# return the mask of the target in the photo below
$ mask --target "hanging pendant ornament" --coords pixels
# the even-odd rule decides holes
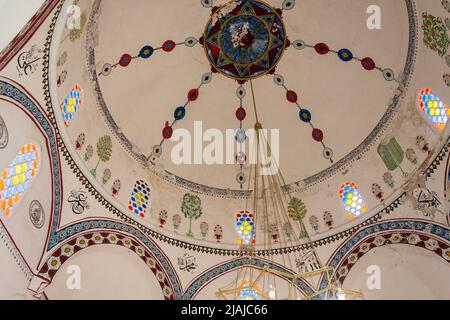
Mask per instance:
[[[176,46],[176,44],[175,42],[171,40],[168,40],[164,42],[162,46],[162,50],[166,52],[170,52],[174,50]]]
[[[240,121],[244,121],[246,117],[247,114],[246,113],[245,109],[243,107],[239,107],[236,112],[236,118]]]
[[[143,59],[148,59],[152,56],[154,52],[154,48],[148,45],[142,48],[139,54],[139,57]]]
[[[285,10],[290,10],[294,8],[295,6],[295,0],[285,0],[282,5],[282,9]]]
[[[244,129],[238,129],[235,136],[236,140],[238,143],[242,144],[246,141],[247,137],[246,133]]]
[[[197,89],[193,89],[189,91],[188,96],[188,98],[187,96],[189,102],[192,102],[197,100],[199,96],[199,90]]]
[[[185,40],[184,44],[188,47],[194,47],[198,42],[198,40],[194,37],[189,37]]]
[[[243,99],[246,95],[246,91],[244,87],[243,86],[239,86],[236,92],[236,94],[239,99]]]
[[[319,43],[314,46],[315,51],[319,54],[322,55],[328,54],[330,51],[330,50],[327,44],[323,43]]]
[[[211,8],[213,5],[213,0],[201,0],[201,3],[203,7],[207,8]]]
[[[179,121],[183,119],[186,115],[186,108],[183,106],[177,107],[174,113],[174,116],[175,120]]]
[[[293,103],[297,103],[298,99],[298,96],[296,92],[291,90],[288,90],[286,94],[286,97],[289,102]]]
[[[323,132],[319,129],[317,129],[317,128],[313,130],[312,135],[313,139],[318,142],[322,142],[324,138],[324,136]]]
[[[166,138],[166,140],[171,138],[173,133],[173,129],[169,124],[169,122],[166,122],[165,128],[163,130],[163,136],[165,140]]]
[[[120,66],[125,67],[126,67],[131,63],[132,59],[131,55],[127,54],[125,54],[120,58],[119,64]]]
[[[285,82],[284,77],[278,74],[275,74],[273,79],[275,84],[280,86],[284,86]]]
[[[247,157],[245,153],[243,152],[238,152],[236,156],[236,161],[240,166],[241,164],[241,166],[245,164],[247,160]]]
[[[212,73],[207,73],[203,75],[202,78],[202,84],[209,84],[211,82],[212,78]]]
[[[162,154],[162,147],[159,145],[155,145],[152,149],[152,153],[156,158],[160,158]]]
[[[245,182],[246,182],[247,178],[245,174],[246,173],[241,172],[236,176],[236,180],[241,186],[242,187]]]
[[[306,43],[302,40],[297,40],[293,42],[293,47],[298,50],[302,50],[306,48]]]
[[[101,74],[104,76],[109,76],[111,73],[112,69],[112,65],[108,63],[107,63],[103,66]]]
[[[332,162],[333,154],[333,150],[331,148],[326,147],[325,149],[324,147],[323,153],[323,157],[327,160],[331,160]]]

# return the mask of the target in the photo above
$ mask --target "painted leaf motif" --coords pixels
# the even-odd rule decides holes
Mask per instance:
[[[288,205],[288,209],[289,215],[294,221],[302,221],[305,217],[307,213],[307,210],[305,205],[302,200],[299,199],[295,197],[293,197],[290,201]]]
[[[388,169],[391,171],[393,171],[399,167],[402,163],[404,159],[404,151],[395,138],[393,138],[386,144],[380,144],[378,148],[378,153]]]
[[[109,161],[112,155],[112,141],[110,136],[107,135],[100,138],[97,144],[97,153],[99,158],[102,162],[106,162]]]
[[[85,161],[89,161],[92,158],[93,154],[94,150],[93,152],[93,147],[90,145],[89,144],[86,148],[85,154],[84,155],[84,159]]]
[[[185,194],[183,198],[181,209],[186,218],[193,219],[197,219],[203,214],[201,206],[201,199],[197,196],[190,194]]]

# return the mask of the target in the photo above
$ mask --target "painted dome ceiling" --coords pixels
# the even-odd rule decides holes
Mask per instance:
[[[21,257],[27,261],[30,279],[36,276],[46,285],[32,289],[41,295],[48,285],[47,297],[66,297],[52,281],[62,281],[58,273],[64,254],[75,259],[91,259],[77,251],[103,243],[115,244],[138,253],[157,277],[147,281],[151,286],[161,286],[162,294],[152,298],[213,298],[214,290],[202,276],[227,259],[239,259],[243,243],[252,247],[260,258],[275,255],[274,262],[290,270],[300,267],[283,265],[281,258],[311,246],[318,249],[317,257],[337,269],[343,262],[336,257],[346,246],[376,234],[395,235],[408,239],[405,230],[429,227],[438,247],[432,250],[445,260],[442,269],[448,275],[449,245],[447,185],[447,172],[449,100],[448,3],[417,0],[265,1],[253,0],[211,1],[203,0],[127,1],[81,0],[73,2],[49,0],[15,41],[0,56],[0,93],[7,98],[0,100],[0,169],[6,168],[0,181],[2,221],[5,230],[20,231],[23,223],[39,241],[25,244],[25,239],[17,240]],[[299,290],[304,296],[313,295],[324,282],[318,278]],[[291,224],[300,226],[300,242],[293,241]],[[261,211],[268,212],[267,221],[256,219]],[[265,154],[255,152],[257,146],[264,146]],[[21,210],[28,219],[17,218]],[[145,298],[146,287],[138,290]],[[217,279],[219,287],[228,281]],[[119,265],[127,263],[115,257]],[[191,288],[199,283],[199,292]],[[346,275],[339,274],[342,284]]]
[[[198,11],[198,1],[187,2],[165,1],[155,5],[143,0],[131,8],[126,2],[106,3],[99,1],[81,6],[85,15],[85,46],[74,46],[70,39],[60,42],[55,58],[67,57],[67,62],[54,70],[59,77],[63,72],[64,82],[55,88],[54,97],[62,108],[57,118],[63,128],[62,137],[75,153],[74,159],[99,191],[141,224],[159,226],[159,211],[179,212],[179,201],[170,201],[174,194],[199,193],[206,196],[204,216],[211,216],[210,225],[222,225],[237,212],[243,210],[252,192],[250,183],[252,141],[249,136],[244,144],[235,141],[235,130],[241,128],[247,131],[255,127],[254,96],[258,121],[267,132],[268,143],[277,139],[276,162],[285,177],[283,187],[291,193],[301,195],[311,212],[342,211],[338,190],[345,181],[358,182],[370,212],[379,210],[379,201],[372,197],[372,183],[382,184],[383,175],[387,169],[383,163],[372,165],[381,136],[388,131],[402,100],[402,92],[408,84],[415,55],[413,39],[409,36],[414,30],[412,11],[405,2],[389,5],[391,13],[383,18],[384,28],[377,33],[365,28],[366,19],[348,18],[348,13],[316,1],[296,5],[295,9],[282,11],[271,5],[256,1],[231,2],[220,8]],[[149,180],[149,200],[154,204],[149,208],[134,208],[129,212],[129,191],[139,179]],[[210,164],[204,156],[212,144],[204,134],[210,129],[220,130],[223,140],[215,142],[222,155],[210,152],[218,164]],[[107,136],[112,145],[112,157],[105,162],[99,161],[95,151],[97,140]],[[78,110],[66,111],[72,106],[64,106],[69,92],[74,92],[74,83],[78,86],[75,92],[82,95]],[[317,22],[328,19],[333,28],[317,31],[309,16],[318,16]],[[184,130],[190,133],[188,138],[163,137],[166,129],[171,134]],[[119,179],[121,183],[121,193],[112,197],[110,184]],[[169,13],[162,19],[146,19],[151,11]],[[414,147],[416,136],[405,136],[402,145]],[[127,29],[117,22],[123,14],[135,17],[127,21]],[[107,168],[111,173],[110,181],[103,184],[102,173]],[[234,234],[230,232],[230,238],[221,242],[235,246]],[[250,46],[236,43],[248,34]],[[236,114],[240,106],[246,117],[241,122]],[[236,162],[239,151],[244,153],[243,166]],[[217,214],[214,207],[225,205],[225,214]],[[360,181],[361,173],[378,178]],[[384,186],[386,198],[396,191]],[[179,152],[180,141],[191,147]],[[147,30],[167,30],[150,36]],[[396,170],[399,179],[398,186],[404,178],[400,170]],[[415,165],[410,162],[404,170],[413,170]],[[324,194],[335,201],[322,202]],[[228,152],[230,140],[236,151]],[[181,165],[176,158],[180,153],[184,161]],[[69,71],[70,65],[85,66]],[[244,33],[233,35],[233,27]],[[340,224],[349,221],[343,214]],[[245,183],[237,180],[242,172]],[[175,27],[173,21],[185,21]],[[340,36],[343,32],[347,35],[344,42]],[[386,55],[386,48],[395,53]],[[145,218],[138,216],[147,210]],[[361,11],[369,4],[361,4]],[[231,138],[226,131],[233,130]],[[242,30],[246,24],[249,31]],[[94,155],[89,157],[92,148]]]

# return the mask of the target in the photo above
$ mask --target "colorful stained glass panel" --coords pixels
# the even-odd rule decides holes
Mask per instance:
[[[255,243],[255,235],[256,233],[254,221],[254,214],[247,211],[242,211],[236,215],[236,230],[239,236],[238,243],[241,245],[249,245]]]
[[[441,132],[443,132],[448,122],[450,115],[450,110],[447,104],[442,101],[441,98],[436,95],[429,89],[425,88],[420,92],[419,97],[419,106],[421,110],[430,122]]]
[[[74,87],[67,96],[61,106],[62,110],[62,115],[65,125],[69,126],[75,118],[77,113],[83,104],[83,90],[79,85],[75,85]]]
[[[340,194],[340,198],[342,202],[348,216],[350,220],[362,216],[367,211],[366,206],[360,193],[359,192],[357,187],[355,183],[347,182],[342,185],[339,192]]]
[[[138,180],[136,183],[132,191],[131,196],[129,203],[129,210],[140,217],[144,218],[149,205],[150,189],[147,183],[142,180]]]
[[[39,167],[39,151],[37,146],[32,144],[27,144],[21,148],[20,152],[14,159],[9,167],[3,171],[0,177],[0,207],[7,217],[11,215],[14,207],[19,204],[23,196],[24,192],[28,189],[31,182],[37,174]]]

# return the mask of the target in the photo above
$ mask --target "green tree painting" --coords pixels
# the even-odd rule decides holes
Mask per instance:
[[[288,208],[288,212],[290,217],[299,224],[299,236],[301,239],[306,237],[307,235],[303,222],[303,220],[306,216],[307,212],[307,210],[306,206],[303,201],[295,197],[294,197],[289,201]]]
[[[299,199],[295,197],[294,197],[289,201],[288,208],[288,212],[290,217],[295,221],[302,221],[305,217],[307,213],[307,210],[305,205],[302,200]]]
[[[192,221],[197,219],[202,216],[201,199],[197,196],[188,193],[184,195],[181,206],[181,210],[186,218],[190,220],[189,230],[187,234],[185,234],[189,237],[194,237],[194,235],[192,231]]]
[[[86,12],[83,12],[80,17],[80,28],[78,29],[71,30],[70,34],[69,32],[69,37],[70,41],[74,42],[80,38],[82,34],[87,21],[87,19]]]
[[[96,167],[90,171],[93,176],[96,177],[97,171],[98,165],[99,167],[100,162],[107,162],[111,159],[112,153],[112,141],[110,136],[106,135],[102,137],[98,140],[97,147],[97,154],[99,158]]]

